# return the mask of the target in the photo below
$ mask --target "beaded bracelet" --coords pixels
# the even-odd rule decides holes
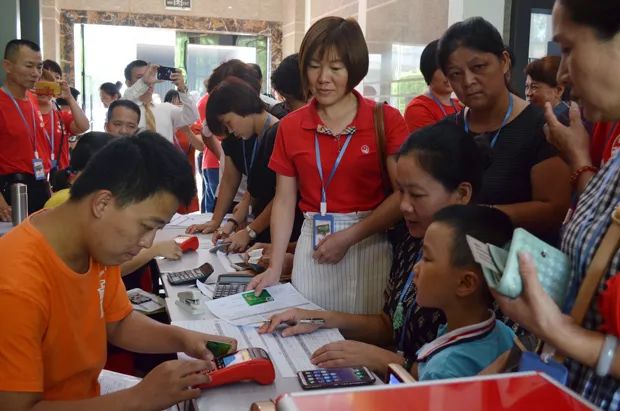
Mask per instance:
[[[590,165],[588,165],[579,168],[572,173],[570,177],[570,184],[575,185],[580,176],[585,172],[589,171],[593,173],[594,173],[598,172],[598,168],[594,166]]]

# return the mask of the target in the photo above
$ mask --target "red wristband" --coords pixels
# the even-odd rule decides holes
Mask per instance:
[[[570,177],[570,184],[575,185],[580,176],[585,172],[589,171],[593,173],[597,173],[599,169],[598,168],[591,165],[587,165],[579,168],[572,173]]]

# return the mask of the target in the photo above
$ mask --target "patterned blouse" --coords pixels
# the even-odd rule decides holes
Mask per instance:
[[[606,164],[592,179],[579,199],[575,212],[565,231],[562,242],[562,249],[569,257],[573,266],[572,281],[567,300],[574,303],[577,292],[585,276],[587,268],[592,260],[597,249],[611,222],[611,215],[613,211],[620,203],[620,156],[616,155],[613,159]],[[569,359],[566,363],[569,369],[569,386],[586,399],[602,409],[616,410],[620,408],[620,381],[610,376],[601,378],[596,375],[595,370]],[[600,283],[597,293],[591,302],[582,326],[590,330],[600,330],[603,320],[598,307],[598,301],[608,282],[614,275],[620,271],[620,250],[617,250],[608,269]],[[563,311],[568,313],[571,307],[566,306]]]
[[[440,325],[446,322],[445,315],[439,310],[419,307],[416,303],[416,291],[413,283],[408,290],[403,290],[417,257],[421,252],[422,240],[411,237],[402,224],[396,229],[401,231],[396,234],[399,239],[394,248],[394,256],[387,287],[384,292],[385,300],[384,311],[393,321],[396,308],[403,292],[407,293],[403,298],[403,318],[404,324],[399,328],[393,331],[396,350],[402,350],[406,358],[416,358],[417,351],[425,344],[435,339]],[[401,337],[404,337],[402,347],[400,347]],[[413,310],[406,321],[409,311]]]

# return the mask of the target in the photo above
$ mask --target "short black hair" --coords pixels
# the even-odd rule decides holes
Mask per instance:
[[[71,171],[75,173],[83,170],[94,155],[105,146],[116,138],[113,136],[105,132],[92,131],[84,134],[79,139],[74,149],[71,154],[70,165]]]
[[[434,74],[439,67],[437,60],[437,52],[439,40],[438,39],[431,42],[426,46],[422,52],[420,59],[420,70],[422,74],[427,85],[431,83]]]
[[[500,59],[505,51],[508,51],[498,30],[489,22],[481,17],[474,17],[455,23],[447,29],[439,41],[437,53],[437,62],[445,74],[450,55],[460,47],[464,47],[483,52],[492,53]]]
[[[261,90],[261,83],[257,75],[256,71],[247,64],[237,59],[231,59],[221,64],[215,68],[207,81],[206,89],[209,94],[226,78],[230,76],[236,77],[244,81],[248,84],[259,94]]]
[[[4,55],[4,59],[13,60],[19,51],[20,47],[24,46],[36,52],[41,52],[39,45],[29,40],[23,39],[13,39],[6,44]]]
[[[171,103],[175,98],[180,99],[180,96],[178,91],[174,89],[169,89],[164,98],[164,102],[166,102]]]
[[[144,131],[133,137],[117,139],[107,145],[96,154],[88,163],[80,176],[71,187],[71,200],[77,201],[99,190],[109,190],[116,199],[117,203],[121,207],[140,202],[160,192],[167,192],[175,196],[181,204],[188,205],[196,193],[196,186],[191,166],[185,157],[178,149],[162,136],[154,132]]]
[[[579,24],[587,26],[593,29],[601,40],[611,40],[620,30],[620,2],[617,0],[599,0],[595,1],[581,0],[558,0],[558,3],[562,5],[566,10],[571,20]]]
[[[455,267],[471,267],[477,265],[471,252],[466,239],[467,235],[486,243],[492,244],[499,247],[503,247],[510,242],[513,233],[514,227],[509,217],[503,212],[496,208],[476,205],[454,205],[443,208],[433,216],[433,223],[441,223],[450,227],[454,233],[451,246],[451,264]]]
[[[124,70],[124,76],[127,81],[131,81],[132,77],[131,78],[133,68],[148,66],[147,62],[143,60],[135,60],[128,64]]]
[[[413,132],[403,144],[398,153],[398,157],[412,154],[425,171],[444,186],[446,190],[452,192],[458,188],[459,184],[466,182],[470,183],[472,187],[472,200],[476,199],[481,189],[484,166],[480,150],[471,137],[465,133],[464,128],[449,120],[443,120],[435,124]]]
[[[210,94],[206,106],[206,119],[209,129],[216,135],[225,135],[226,129],[219,119],[219,116],[232,112],[241,116],[246,116],[252,114],[259,114],[266,110],[266,106],[252,87],[242,80],[231,76],[222,81]]]
[[[347,70],[347,92],[352,91],[363,79],[367,75],[369,66],[369,51],[361,28],[356,20],[352,18],[345,18],[334,16],[327,16],[318,20],[306,31],[299,50],[300,69],[302,84],[305,95],[309,96],[310,92],[307,76],[307,70],[312,59],[316,57],[322,59],[324,54],[335,52],[343,63]]]
[[[61,68],[59,64],[55,61],[50,59],[47,59],[43,61],[43,69],[48,70],[61,76],[62,78],[63,73]]]
[[[140,108],[137,104],[130,100],[124,99],[119,99],[112,102],[109,107],[106,116],[106,121],[108,122],[111,120],[114,109],[118,107],[124,107],[133,111],[137,114],[139,123],[141,116]]]
[[[113,83],[109,82],[105,82],[100,85],[99,89],[108,95],[113,97],[119,99],[121,98],[120,89],[122,87],[122,83],[120,82]]]
[[[272,73],[271,80],[273,88],[279,93],[284,96],[289,96],[300,101],[306,101],[301,82],[301,74],[299,70],[299,56],[297,52],[284,58],[278,66]]]
[[[70,87],[70,91],[72,95],[73,98],[77,100],[77,99],[81,93],[79,93],[81,92],[73,87]],[[70,104],[63,98],[56,98],[56,103],[60,106],[67,106]]]

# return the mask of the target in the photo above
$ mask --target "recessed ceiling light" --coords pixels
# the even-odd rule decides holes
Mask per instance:
[[[232,6],[228,6],[228,9],[232,9]]]

